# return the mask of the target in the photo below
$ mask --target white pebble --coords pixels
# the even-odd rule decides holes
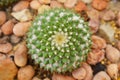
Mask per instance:
[[[31,12],[30,13],[29,9],[23,9],[23,10],[16,12],[12,12],[11,15],[18,20],[22,22],[24,21],[28,21],[32,19],[33,18]]]

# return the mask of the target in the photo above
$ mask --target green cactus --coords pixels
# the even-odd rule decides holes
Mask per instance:
[[[15,2],[19,1],[17,0],[0,0],[0,8],[3,8],[8,6],[14,3]]]
[[[64,9],[52,9],[48,11],[46,11],[42,14],[38,15],[35,20],[34,20],[30,29],[27,35],[27,45],[32,58],[33,59],[34,59],[36,63],[40,64],[40,67],[46,69],[44,70],[49,70],[52,72],[61,72],[63,73],[68,71],[70,72],[74,69],[79,67],[81,63],[82,62],[86,60],[87,55],[90,50],[91,42],[90,36],[91,38],[91,36],[88,25],[87,24],[84,20],[79,14],[75,13],[72,11]]]

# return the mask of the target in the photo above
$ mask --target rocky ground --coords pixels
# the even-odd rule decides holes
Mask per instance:
[[[16,3],[7,8],[1,9],[0,12],[0,80],[120,80],[120,1],[118,0],[24,0]],[[44,10],[48,10],[52,8],[57,8],[55,7],[62,8],[68,8],[74,10],[82,16],[83,16],[86,21],[88,21],[88,23],[92,33],[92,50],[88,55],[87,61],[83,63],[81,67],[77,69],[70,73],[68,72],[64,73],[66,74],[51,73],[42,69],[39,68],[39,65],[35,64],[28,53],[28,49],[27,49],[25,40],[26,38],[26,34],[31,24],[31,23],[37,14],[40,14],[44,12]]]

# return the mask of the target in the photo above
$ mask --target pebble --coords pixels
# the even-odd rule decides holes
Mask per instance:
[[[42,80],[38,78],[36,78],[38,77],[33,77],[33,79],[31,80]]]
[[[25,35],[31,25],[31,24],[30,20],[29,22],[19,22],[16,24],[15,25],[13,29],[13,33],[17,36],[20,37]]]
[[[117,64],[111,64],[107,66],[107,72],[111,78],[117,80],[118,72],[118,68]]]
[[[18,70],[15,64],[14,63],[10,58],[7,58],[7,57],[6,58],[4,57],[2,60],[0,59],[0,80],[14,80],[15,77],[17,73]],[[1,58],[1,57],[0,57]]]
[[[46,79],[42,79],[45,80],[51,80],[48,78],[44,78]]]
[[[117,23],[120,28],[120,10],[117,15]]]
[[[66,0],[66,2],[64,2],[64,6],[67,8],[72,8],[76,5],[77,1],[78,0]]]
[[[6,13],[4,11],[0,11],[0,25],[4,24],[6,20]]]
[[[93,71],[93,75],[94,75],[101,71],[105,71],[106,69],[106,65],[101,63],[100,61],[99,63],[98,63],[95,65],[91,65]]]
[[[91,39],[92,37],[92,48],[97,49],[101,49],[106,48],[106,44],[107,45],[105,40],[102,38],[98,36],[94,35],[92,35]]]
[[[103,10],[107,8],[108,4],[109,3],[105,0],[93,0],[92,3],[92,7],[98,10]]]
[[[104,51],[103,51],[99,49],[93,49],[95,50],[91,50],[93,51],[89,53],[87,58],[87,62],[92,65],[94,65],[99,62],[103,60],[105,55]]]
[[[51,1],[50,6],[52,8],[62,8],[64,6],[62,4],[57,1]]]
[[[29,7],[29,1],[20,1],[14,6],[13,7],[13,11],[18,12],[16,11],[20,11]]]
[[[87,73],[85,78],[83,79],[86,80],[91,80],[93,76],[93,72],[91,66],[86,63],[83,63],[82,66],[86,71]]]
[[[118,20],[117,18],[117,23],[120,28],[120,17]]]
[[[4,60],[5,58],[6,60],[6,55],[1,53],[0,54],[0,61]]]
[[[95,20],[99,20],[100,18],[100,12],[92,8],[90,8],[87,10],[87,14],[90,19]]]
[[[16,65],[20,67],[22,67],[26,65],[27,63],[27,48],[25,44],[20,44],[16,50],[14,54],[14,60]]]
[[[51,0],[40,0],[38,1],[42,4],[50,4]]]
[[[23,22],[31,20],[33,18],[31,12],[30,13],[29,9],[23,9],[23,10],[15,12],[12,12],[11,14],[13,17],[21,22]]]
[[[64,3],[68,0],[56,0],[61,3]]]
[[[30,7],[33,9],[37,10],[41,5],[38,0],[32,0],[30,3]]]
[[[50,10],[51,9],[50,6],[46,5],[43,5],[39,7],[38,10],[38,14],[40,14],[47,10]]]
[[[14,44],[18,44],[16,43],[20,42],[21,38],[13,34],[13,35],[10,36],[10,42]]]
[[[115,63],[119,61],[120,57],[120,51],[116,48],[111,45],[108,44],[106,48],[106,55],[107,59],[113,63]]]
[[[88,24],[90,27],[92,33],[96,33],[97,32],[99,28],[100,22],[98,19],[90,19],[88,23]]]
[[[54,73],[52,77],[52,80],[75,80],[73,77],[61,75],[61,74]]]
[[[102,71],[100,71],[100,72],[96,74],[93,78],[93,80],[111,80],[109,76],[106,72]]]
[[[101,14],[102,19],[106,21],[114,20],[116,16],[115,17],[115,13],[111,10],[106,10],[108,11],[103,11],[103,14]]]
[[[11,43],[8,43],[8,42],[4,44],[0,44],[0,52],[5,53],[7,53],[11,51],[13,47],[12,47]]]
[[[72,74],[75,79],[82,80],[84,79],[87,73],[85,69],[82,67],[78,69],[73,71]]]
[[[2,30],[0,28],[0,37],[2,37]]]
[[[93,0],[80,0],[87,4],[90,4],[92,1]]]
[[[35,71],[31,65],[28,65],[19,69],[18,74],[17,76],[18,80],[32,80],[33,75],[34,77]]]
[[[119,72],[120,70],[120,62],[117,63],[118,67]]]
[[[120,51],[120,41],[118,41],[117,43],[117,47]]]
[[[4,34],[5,35],[9,35],[13,33],[13,30],[14,24],[12,20],[8,20],[5,24],[2,25],[1,29]]]
[[[4,44],[8,42],[9,40],[9,36],[2,36],[4,37],[0,38],[0,44]]]
[[[87,7],[85,3],[81,1],[80,1],[76,4],[75,9],[75,11],[79,12],[87,10]]]
[[[99,34],[109,43],[111,43],[115,41],[115,38],[114,37],[115,31],[109,23],[103,23],[102,25],[101,23],[99,30]]]

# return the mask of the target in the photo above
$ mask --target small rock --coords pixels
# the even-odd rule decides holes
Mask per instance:
[[[93,71],[93,75],[94,75],[101,71],[105,71],[106,69],[106,65],[102,64],[101,63],[100,61],[99,63],[98,63],[95,65],[91,65]]]
[[[38,10],[38,14],[40,14],[47,10],[50,10],[50,6],[46,5],[43,5],[39,7]]]
[[[117,43],[117,47],[120,51],[120,41],[118,41]]]
[[[68,76],[66,76],[59,74],[54,73],[52,77],[52,80],[76,80],[72,77]]]
[[[7,21],[5,24],[2,25],[1,29],[4,34],[5,35],[9,35],[13,33],[13,30],[14,24],[12,20]]]
[[[26,65],[27,63],[27,48],[25,44],[20,44],[14,54],[14,59],[15,63],[17,66],[22,67]]]
[[[33,79],[31,80],[41,80],[43,79],[36,78],[38,77],[33,77]]]
[[[40,0],[38,1],[42,4],[50,4],[51,0]]]
[[[39,2],[40,1],[34,0],[32,0],[30,3],[30,7],[33,9],[37,10],[41,5]]]
[[[87,62],[90,64],[94,65],[99,62],[103,60],[104,59],[104,55],[105,55],[104,51],[103,51],[99,49],[93,49],[95,50],[91,50],[93,51],[89,53],[87,58]]]
[[[93,0],[92,3],[92,7],[98,10],[103,10],[107,8],[108,2],[105,0]]]
[[[92,8],[90,8],[87,10],[87,14],[90,19],[95,20],[97,19],[99,22],[100,16],[100,12]]]
[[[66,0],[66,2],[64,4],[65,7],[68,8],[73,8],[77,2],[77,0]]]
[[[120,10],[117,15],[117,23],[120,28]]]
[[[19,11],[25,9],[29,7],[29,2],[27,1],[20,1],[13,7],[13,11]]]
[[[9,36],[2,36],[4,37],[0,38],[0,44],[4,44],[8,42],[9,40]]]
[[[107,73],[103,71],[102,71],[98,73],[93,77],[93,80],[111,80]]]
[[[110,43],[115,41],[114,35],[115,33],[115,31],[109,23],[103,23],[105,24],[101,24],[99,29],[99,33],[107,42],[111,42]]]
[[[1,53],[0,54],[0,61],[4,60],[5,58],[6,60],[6,55]]]
[[[117,63],[118,69],[120,72],[120,62]]]
[[[82,67],[78,69],[73,71],[72,74],[75,79],[82,80],[84,79],[87,73],[85,69]]]
[[[0,24],[1,26],[4,22],[5,24],[6,18],[6,13],[4,11],[0,11]]]
[[[65,0],[56,0],[61,3],[65,3],[67,1]]]
[[[118,18],[120,18],[120,10],[117,15]]]
[[[100,22],[98,19],[90,19],[88,25],[89,25],[92,32],[92,33],[96,33],[97,32],[99,28]]]
[[[76,4],[75,9],[75,11],[79,12],[87,10],[87,7],[85,3],[81,1],[80,1]]]
[[[4,44],[0,44],[0,52],[5,53],[7,53],[11,51],[13,47],[12,46],[10,43],[6,43]]]
[[[82,66],[86,71],[87,72],[86,76],[84,80],[91,80],[93,76],[93,72],[91,66],[86,63],[83,63]]]
[[[92,35],[92,48],[97,49],[101,49],[106,48],[106,41],[102,38],[98,36],[94,35]]]
[[[52,8],[59,8],[63,7],[62,4],[57,1],[51,1],[50,6]]]
[[[101,14],[103,20],[108,21],[115,19],[115,17],[116,17],[114,12],[112,10],[108,10],[108,11],[103,12],[102,16]]]
[[[13,32],[15,35],[21,37],[19,36],[24,36],[28,30],[31,25],[31,22],[18,22],[15,26],[14,25]]]
[[[33,75],[34,77],[35,72],[32,66],[28,65],[28,66],[23,67],[19,69],[18,74],[17,76],[18,80],[32,80]]]
[[[117,18],[117,23],[120,28],[120,17],[118,20]]]
[[[93,0],[81,0],[85,3],[90,4],[92,1]]]
[[[21,40],[21,38],[16,36],[17,35],[11,35],[10,38],[11,43],[16,44]]]
[[[31,20],[32,19],[32,15],[30,11],[28,10],[30,9],[23,9],[23,10],[15,12],[12,12],[11,15],[18,20],[22,22]]]
[[[2,30],[0,28],[0,37],[2,37]]]
[[[107,72],[111,78],[117,80],[118,72],[118,68],[117,64],[111,64],[107,66]]]
[[[10,58],[5,58],[4,56],[2,60],[0,59],[0,78],[1,80],[14,80],[15,76],[16,76],[18,70],[14,63]],[[0,57],[1,58],[1,57]]]
[[[48,78],[44,78],[46,79],[42,79],[45,80],[51,80]]]
[[[108,60],[114,63],[118,62],[120,58],[120,51],[114,47],[111,46],[113,45],[107,45],[106,50],[106,56]]]

